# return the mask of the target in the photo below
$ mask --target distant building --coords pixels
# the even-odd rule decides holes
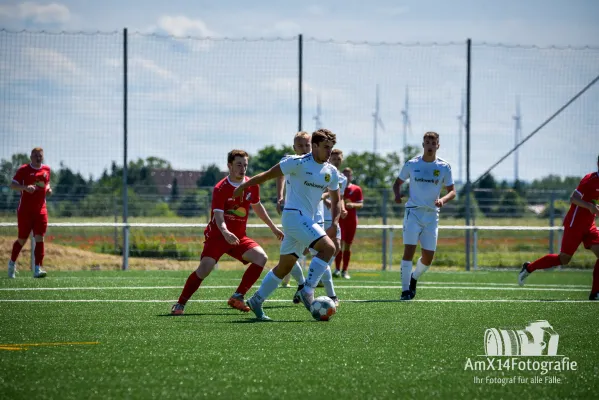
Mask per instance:
[[[203,177],[205,171],[186,171],[180,170],[158,169],[152,169],[150,174],[157,188],[159,195],[166,197],[170,196],[174,179],[176,178],[180,195],[181,194],[190,189],[197,188],[197,181]],[[223,178],[226,174],[222,173]]]

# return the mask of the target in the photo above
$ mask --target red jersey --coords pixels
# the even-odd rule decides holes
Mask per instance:
[[[248,218],[249,208],[251,204],[256,204],[260,202],[260,193],[259,186],[255,185],[245,189],[242,197],[233,199],[233,193],[238,185],[234,185],[227,176],[215,185],[213,193],[212,202],[211,220],[205,230],[206,237],[215,235],[222,236],[222,234],[218,228],[214,216],[214,210],[220,210],[224,212],[224,219],[228,230],[240,238],[246,235],[246,227]],[[245,181],[250,180],[246,176]]]
[[[25,191],[21,191],[21,197],[18,208],[18,212],[47,214],[46,203],[46,194],[49,186],[50,178],[50,167],[42,164],[38,170],[30,165],[32,164],[23,164],[17,171],[13,178],[13,182],[26,186],[33,185],[35,186],[35,190],[32,194]]]
[[[353,184],[349,184],[346,188],[343,195],[345,200],[354,203],[358,203],[363,202],[363,196],[362,189],[357,185]],[[345,220],[357,220],[357,209],[353,208],[347,208],[348,215],[346,216]]]
[[[599,177],[598,172],[587,174],[580,182],[576,189],[577,192],[582,195],[582,200],[596,204],[599,202]],[[588,228],[595,222],[595,215],[591,213],[588,209],[580,207],[574,204],[571,204],[570,208],[564,220],[564,226],[578,226],[582,228]]]

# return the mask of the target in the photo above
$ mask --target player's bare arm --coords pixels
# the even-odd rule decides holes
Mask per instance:
[[[281,215],[283,206],[284,206],[284,196],[285,180],[284,176],[277,177],[276,184],[277,200],[276,209],[279,215]]]
[[[236,188],[233,193],[233,198],[240,197],[243,193],[244,190],[251,186],[259,185],[269,180],[274,179],[278,177],[284,176],[279,164],[277,164],[267,171],[258,174],[251,178],[247,181],[243,183]]]
[[[395,202],[399,204],[401,204],[403,195],[401,192],[401,186],[404,182],[404,181],[398,178],[397,178],[393,185],[393,190],[395,198]]]
[[[451,185],[446,187],[446,189],[448,193],[444,196],[443,197],[436,200],[435,199],[435,204],[437,207],[441,207],[448,202],[452,200],[456,197],[455,185]]]
[[[260,219],[267,225],[268,225],[271,230],[278,240],[282,240],[284,238],[284,234],[273,222],[270,218],[266,210],[261,202],[251,205],[253,210]]]
[[[13,181],[10,186],[10,188],[16,191],[25,191],[29,193],[33,193],[34,192],[36,188],[35,185],[31,185],[25,186]]]
[[[597,205],[593,203],[584,201],[582,197],[581,193],[576,190],[574,190],[570,197],[570,202],[573,204],[577,205],[577,206],[585,208],[595,215],[599,215],[599,205]]]
[[[215,221],[217,226],[224,238],[229,244],[234,245],[239,245],[239,240],[236,235],[229,231],[226,225],[224,218],[224,211],[220,210],[214,210],[214,215]]]
[[[329,194],[331,203],[331,216],[332,222],[330,227],[326,231],[327,235],[332,238],[336,237],[338,224],[339,224],[339,220],[341,211],[339,189],[334,190],[329,190]]]

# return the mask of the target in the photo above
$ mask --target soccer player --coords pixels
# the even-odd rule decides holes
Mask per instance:
[[[351,255],[351,248],[355,235],[358,223],[357,210],[363,208],[363,193],[361,187],[352,183],[353,173],[352,169],[348,167],[343,170],[343,174],[347,179],[347,186],[343,195],[345,206],[347,213],[345,218],[340,219],[341,237],[341,251],[336,255],[335,262],[336,269],[333,276],[338,277],[340,276],[346,279],[351,279],[348,271]],[[342,269],[340,272],[341,262],[343,262]]]
[[[589,300],[599,300],[599,232],[595,223],[595,218],[599,213],[599,172],[593,172],[583,177],[579,184],[570,197],[571,206],[563,222],[564,230],[561,247],[560,254],[549,254],[534,261],[524,263],[518,277],[518,282],[522,287],[526,278],[534,271],[568,264],[581,243],[588,249],[592,251],[598,259],[594,266],[592,285]],[[599,171],[599,156],[596,163]]]
[[[298,261],[296,262],[293,267],[290,274],[286,275],[282,283],[282,287],[289,287],[289,282],[292,275],[298,284],[298,288],[294,296],[293,300],[296,304],[300,302],[299,295],[299,291],[303,288],[305,281],[302,269]],[[301,131],[295,134],[293,148],[296,155],[302,155],[310,153],[311,149],[310,134],[304,131]],[[277,212],[281,215],[284,206],[285,176],[281,176],[276,179],[277,201]],[[282,161],[291,156],[292,155],[287,155],[280,160]]]
[[[17,211],[18,227],[18,238],[13,244],[11,256],[8,266],[8,278],[15,278],[16,270],[16,260],[29,235],[33,231],[35,243],[34,257],[35,261],[34,278],[46,278],[46,271],[42,269],[44,256],[44,236],[47,230],[48,218],[46,203],[46,196],[52,194],[50,183],[50,167],[43,164],[44,152],[42,148],[37,147],[31,150],[30,159],[32,163],[22,165],[17,171],[10,185],[11,189],[21,192],[21,197]]]
[[[235,199],[232,192],[250,178],[245,176],[249,158],[247,152],[240,150],[233,150],[228,153],[227,159],[229,175],[216,184],[213,191],[211,219],[204,232],[205,239],[199,267],[188,278],[177,303],[172,306],[171,313],[175,315],[182,315],[187,302],[213,270],[216,264],[223,254],[227,254],[245,264],[251,263],[243,275],[240,285],[228,301],[228,305],[243,312],[249,312],[249,308],[244,304],[244,296],[251,287],[258,279],[267,261],[267,256],[264,250],[253,240],[245,235],[250,205],[261,220],[268,225],[272,232],[281,241],[284,233],[273,223],[261,202],[259,186],[255,185],[246,185]]]
[[[445,204],[455,198],[456,194],[450,164],[446,161],[437,157],[436,153],[440,146],[439,135],[435,132],[426,132],[423,138],[423,155],[415,157],[405,163],[393,186],[396,203],[400,204],[402,200],[401,185],[410,178],[409,193],[409,198],[405,207],[403,226],[404,251],[401,266],[402,293],[399,300],[412,300],[416,295],[416,289],[417,281],[430,266],[433,260],[437,244],[439,211]],[[412,262],[417,246],[419,240],[423,252],[417,262],[416,269],[412,273]],[[440,198],[442,186],[446,186],[447,194]]]
[[[285,236],[281,244],[279,264],[265,275],[259,290],[246,302],[259,320],[267,321],[271,319],[264,313],[262,304],[280,284],[283,277],[288,274],[299,257],[307,247],[317,251],[310,264],[308,276],[304,287],[300,292],[300,299],[308,310],[314,298],[314,291],[336,250],[332,237],[336,235],[340,210],[339,199],[339,179],[337,169],[327,162],[336,142],[336,135],[327,129],[319,129],[311,135],[312,151],[307,155],[289,157],[268,170],[257,175],[239,186],[234,193],[235,198],[240,196],[246,187],[259,184],[283,175],[288,183],[284,208],[282,214],[282,223]],[[313,220],[316,208],[325,190],[330,192],[331,203],[332,223],[327,232]]]
[[[334,289],[330,267],[332,264],[334,259],[329,260],[329,266],[323,275],[321,281],[328,296],[334,301],[336,306],[340,305]],[[328,192],[325,192],[322,197],[324,226],[322,227],[326,230],[332,225],[331,203]],[[330,157],[329,162],[339,170],[343,160],[343,152],[339,149],[333,149]],[[339,182],[340,200],[343,200],[343,194],[347,186],[347,179],[345,175],[339,173]],[[339,226],[334,239],[337,251],[333,258],[339,253],[341,237],[342,234]],[[340,201],[340,218],[345,218],[348,213],[345,207],[344,201]]]

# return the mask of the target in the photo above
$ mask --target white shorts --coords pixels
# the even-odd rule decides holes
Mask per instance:
[[[320,225],[314,222],[312,218],[302,215],[298,210],[284,210],[281,219],[285,236],[281,244],[280,251],[281,255],[295,254],[298,258],[302,256],[305,248],[309,248],[311,244],[327,234]]]
[[[332,224],[332,220],[325,220],[324,225],[325,232]],[[339,225],[338,224],[337,229],[336,238],[339,240],[341,240],[341,230]]]
[[[439,213],[435,211],[431,211],[419,208],[406,208],[403,223],[403,238],[404,244],[413,245],[417,245],[419,240],[422,248],[423,249],[432,251],[436,251],[438,232]]]

